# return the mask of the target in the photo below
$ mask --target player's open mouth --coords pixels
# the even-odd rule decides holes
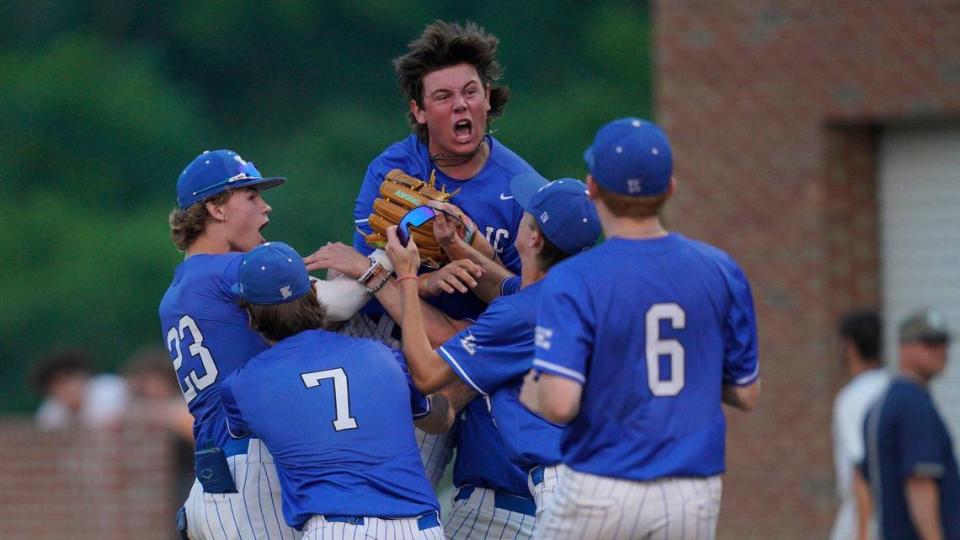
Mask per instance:
[[[472,138],[472,122],[466,119],[457,121],[454,125],[454,130],[455,138],[458,143],[464,143],[469,142]]]

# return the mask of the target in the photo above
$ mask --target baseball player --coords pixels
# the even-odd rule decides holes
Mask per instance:
[[[515,244],[521,259],[521,275],[508,278],[499,285],[502,293],[475,322],[434,350],[426,340],[419,309],[404,307],[402,323],[404,348],[414,380],[422,391],[434,391],[460,379],[467,383],[486,400],[511,460],[529,473],[528,488],[534,497],[538,516],[555,488],[556,466],[560,461],[560,439],[562,428],[531,413],[519,404],[519,390],[524,376],[530,368],[534,350],[536,315],[542,279],[553,265],[563,259],[592,247],[599,237],[600,228],[595,209],[586,194],[586,186],[578,180],[566,179],[550,182],[532,173],[516,176],[511,183],[511,192],[525,212]],[[412,273],[418,265],[416,245],[387,244],[388,252],[399,274]],[[415,293],[413,286],[407,286],[407,294]]]
[[[602,126],[587,153],[589,197],[595,202],[606,241],[595,249],[556,265],[544,281],[536,328],[534,368],[525,379],[520,401],[552,422],[570,423],[563,435],[557,493],[544,512],[536,538],[714,538],[719,510],[726,424],[720,401],[744,410],[754,409],[759,393],[755,317],[749,284],[737,264],[719,249],[664,230],[658,213],[674,191],[671,150],[665,134],[655,124],[636,118],[622,118]]]
[[[352,338],[322,330],[325,309],[316,298],[302,258],[290,247],[280,242],[268,242],[243,255],[235,292],[240,295],[252,326],[272,345],[225,379],[220,392],[229,431],[232,437],[255,436],[264,442],[274,456],[282,490],[283,512],[287,525],[303,531],[303,538],[396,538],[439,539],[444,538],[438,515],[439,504],[426,478],[413,432],[413,416],[426,431],[447,429],[454,419],[445,404],[431,414],[429,400],[412,388],[402,366],[402,355],[373,340]]]
[[[271,209],[261,196],[261,191],[283,184],[284,178],[264,178],[254,165],[228,149],[201,153],[183,171],[177,183],[177,208],[168,216],[172,238],[178,249],[186,253],[186,259],[179,265],[159,307],[162,334],[189,409],[194,418],[194,436],[197,446],[196,466],[198,477],[182,510],[179,526],[193,538],[296,538],[298,534],[283,523],[280,507],[279,485],[271,455],[257,439],[232,440],[227,433],[220,404],[221,380],[267,346],[266,342],[247,326],[247,316],[237,305],[237,296],[231,289],[236,280],[242,254],[264,241],[260,231],[267,225]],[[346,285],[363,288],[347,279]],[[354,298],[358,295],[342,294],[341,298]]]
[[[354,246],[365,255],[372,249],[364,242],[364,234],[371,232],[367,222],[385,174],[394,168],[418,178],[428,179],[434,172],[438,187],[457,193],[451,200],[479,225],[474,236],[491,244],[493,256],[514,273],[519,272],[519,258],[512,244],[523,212],[510,195],[509,182],[514,175],[534,170],[524,160],[488,133],[489,123],[503,112],[509,95],[509,89],[496,85],[503,71],[496,59],[498,39],[472,23],[461,25],[438,21],[428,25],[420,36],[410,44],[406,53],[393,61],[398,82],[408,101],[409,122],[414,133],[384,150],[368,167],[355,204],[354,217],[358,232],[354,237]],[[482,453],[478,459],[486,460],[489,455],[485,449],[498,441],[484,405],[476,404],[478,423],[454,431],[459,449],[455,467],[461,471],[471,468],[471,453]],[[439,479],[451,455],[451,444],[445,439],[418,434],[428,476]],[[445,294],[431,301],[443,312],[458,320],[477,317],[486,305],[470,294]],[[381,312],[371,303],[364,312],[378,322]],[[447,251],[455,249],[462,240],[457,238]],[[397,333],[390,324],[379,328]],[[517,469],[513,474],[518,478],[523,475]]]

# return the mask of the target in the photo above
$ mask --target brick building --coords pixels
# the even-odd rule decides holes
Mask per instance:
[[[0,419],[0,539],[38,539],[55,538],[119,540],[132,538],[166,540],[176,537],[173,519],[176,506],[185,495],[175,493],[176,483],[172,436],[161,431],[135,425],[126,425],[117,429],[40,432],[29,419]]]
[[[764,393],[760,409],[750,417],[729,413],[728,473],[719,530],[722,538],[826,538],[835,510],[830,429],[831,400],[845,379],[838,357],[834,323],[842,312],[853,307],[879,306],[884,310],[888,359],[896,361],[892,330],[905,311],[932,304],[944,310],[955,330],[960,324],[960,138],[960,3],[953,1],[680,1],[654,3],[655,110],[674,144],[678,192],[667,218],[673,228],[723,247],[740,261],[754,285],[759,316]],[[954,349],[950,361],[954,365],[934,390],[957,439],[960,434],[960,357]]]

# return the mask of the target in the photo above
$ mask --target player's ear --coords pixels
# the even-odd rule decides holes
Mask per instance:
[[[216,221],[225,221],[225,213],[222,205],[213,203],[209,201],[204,203],[209,216]]]
[[[592,175],[588,173],[585,182],[587,187],[588,195],[589,199],[594,201],[598,199],[598,194],[599,192],[597,184]]]
[[[671,179],[667,189],[667,198],[668,198],[672,197],[675,191],[677,182],[675,177],[671,175]]]
[[[543,248],[544,243],[542,231],[536,228],[529,237],[528,246],[536,252]]]
[[[410,112],[419,124],[424,125],[426,124],[426,118],[425,114],[423,110],[418,104],[416,100],[410,100],[409,103]]]

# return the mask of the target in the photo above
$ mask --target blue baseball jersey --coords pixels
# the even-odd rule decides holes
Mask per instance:
[[[561,448],[565,464],[582,473],[640,481],[672,476],[707,477],[724,471],[725,420],[721,404],[722,385],[751,385],[758,377],[756,325],[750,285],[736,263],[719,249],[674,233],[661,238],[638,240],[612,238],[592,250],[557,264],[545,278],[538,317],[534,366],[540,371],[569,378],[584,386],[579,413],[565,431]]]
[[[541,286],[539,281],[514,294],[500,297],[494,300],[476,322],[447,341],[438,352],[464,382],[489,399],[489,406],[509,459],[525,470],[540,464],[554,464],[560,461],[560,439],[563,428],[532,413],[519,403],[519,392],[525,374],[531,369],[534,349],[534,333]],[[502,289],[509,293],[519,288],[519,278],[505,280]]]
[[[883,538],[908,540],[920,538],[910,516],[903,483],[911,475],[924,476],[935,480],[939,490],[939,511],[945,538],[960,538],[960,477],[950,435],[927,389],[905,378],[894,378],[885,393],[870,409],[864,423],[865,456],[860,468],[871,487],[877,510],[878,521]]]
[[[532,498],[526,483],[527,473],[510,459],[509,451],[504,443],[491,413],[489,402],[485,396],[471,400],[461,413],[455,435],[457,450],[453,473],[453,484],[458,487],[471,486],[482,487],[523,497]]]
[[[230,290],[236,282],[242,253],[223,254],[199,254],[191,256],[177,266],[172,283],[164,295],[159,307],[161,330],[188,407],[194,418],[194,435],[198,448],[213,446],[224,446],[230,439],[226,429],[220,399],[220,385],[224,377],[241,367],[251,358],[269,346],[256,332],[249,328],[247,312],[239,307],[237,295]]]
[[[415,437],[412,416],[429,413],[428,401],[414,389],[401,364],[400,353],[376,341],[349,337],[321,330],[309,330],[283,340],[252,359],[223,384],[222,399],[231,433],[237,436],[253,435],[262,440],[273,455],[281,485],[283,515],[289,526],[299,528],[313,515],[340,515],[394,518],[419,516],[440,509],[433,491],[426,478]]]
[[[515,273],[519,273],[520,265],[519,256],[513,244],[524,211],[513,199],[509,182],[519,173],[534,172],[532,167],[516,154],[491,136],[486,137],[491,152],[482,170],[469,180],[456,180],[447,176],[436,167],[430,159],[427,145],[421,142],[416,135],[412,135],[390,146],[369,165],[354,207],[354,219],[358,230],[367,233],[372,232],[367,221],[386,173],[393,169],[399,169],[412,176],[426,180],[430,178],[431,172],[436,171],[437,188],[445,187],[448,192],[458,191],[450,200],[472,218],[479,228],[478,234],[484,234],[506,267]],[[457,319],[475,318],[486,306],[471,294],[442,294],[433,303],[443,312]],[[362,234],[358,232],[354,236],[354,247],[362,253],[369,254],[372,250],[365,242]]]

